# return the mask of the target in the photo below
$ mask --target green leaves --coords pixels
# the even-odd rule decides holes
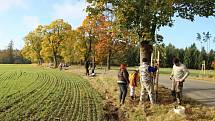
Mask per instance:
[[[111,11],[114,15],[115,21],[117,24],[115,25],[121,28],[126,29],[127,29],[134,32],[134,33],[138,34],[139,37],[143,37],[144,41],[149,39],[150,40],[154,40],[155,31],[156,27],[158,29],[163,26],[172,26],[173,24],[173,18],[174,16],[179,17],[193,21],[194,21],[195,16],[199,16],[203,17],[214,16],[215,14],[215,0],[203,0],[205,1],[199,0],[158,0],[154,1],[146,0],[87,0],[87,2],[91,3],[87,11],[90,14],[94,13],[95,14],[101,13],[104,12],[108,12],[109,8],[108,10],[107,3],[111,5],[112,11]],[[95,11],[99,11],[100,12],[95,12]]]

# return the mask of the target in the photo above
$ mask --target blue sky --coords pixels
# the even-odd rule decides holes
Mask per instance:
[[[14,40],[14,47],[20,49],[23,47],[24,43],[23,39],[26,34],[35,28],[40,24],[44,25],[45,24],[50,24],[54,19],[61,18],[71,24],[73,28],[80,26],[82,22],[86,15],[86,13],[82,10],[87,6],[84,0],[0,0],[0,49],[6,48],[10,40]],[[183,48],[190,45],[195,42],[199,48],[201,44],[196,41],[196,33],[200,32],[200,33],[209,31],[215,37],[215,18],[210,17],[210,18],[198,18],[193,22],[192,22],[178,18],[175,19],[174,27],[163,27],[157,32],[164,36],[164,43],[167,44],[171,43],[179,48]],[[210,47],[215,49],[215,43]]]
[[[193,22],[192,22],[188,20],[179,18],[175,18],[174,26],[172,27],[165,27],[161,28],[158,32],[160,34],[164,37],[164,42],[166,45],[170,43],[171,43],[177,47],[180,48],[184,48],[191,45],[192,43],[196,43],[197,47],[200,48],[201,48],[201,44],[196,40],[197,34],[197,33],[210,32],[212,37],[211,38],[211,42],[210,49],[214,49],[215,51],[215,43],[212,43],[215,36],[215,17],[204,18],[202,17],[196,17],[195,21]],[[207,49],[206,43],[205,42],[202,46],[203,46]]]

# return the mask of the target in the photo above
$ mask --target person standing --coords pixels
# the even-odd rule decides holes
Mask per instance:
[[[156,72],[157,69],[153,67],[149,66],[147,58],[143,58],[142,61],[143,63],[140,65],[139,70],[140,75],[141,89],[140,101],[143,101],[144,99],[144,90],[145,88],[148,93],[151,104],[154,104],[154,93],[153,95],[154,91],[153,80],[152,73]]]
[[[134,100],[135,94],[135,87],[137,87],[137,82],[140,78],[139,75],[139,71],[138,70],[134,70],[134,72],[130,74],[129,73],[129,78],[130,84],[129,82],[130,92],[130,96],[132,100]]]
[[[61,62],[58,67],[59,67],[60,71],[62,70],[64,65],[63,62]]]
[[[85,61],[85,65],[86,73],[85,72],[86,76],[89,76],[89,71],[90,61],[86,60],[88,61]]]
[[[189,72],[185,65],[181,63],[179,59],[178,58],[174,58],[173,61],[173,65],[174,63],[172,71],[170,78],[172,81],[171,95],[173,96],[173,99],[175,102],[176,100],[178,104],[181,105],[182,97],[183,82],[185,82],[185,79],[188,77],[189,73]]]
[[[119,98],[120,104],[124,104],[125,103],[125,99],[127,94],[127,86],[129,83],[129,76],[128,72],[126,68],[126,65],[125,64],[121,64],[120,67],[118,74],[118,81],[117,81],[119,88],[120,92],[119,94]]]

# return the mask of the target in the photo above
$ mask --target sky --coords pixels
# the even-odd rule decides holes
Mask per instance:
[[[87,5],[84,0],[0,0],[0,49],[5,49],[7,46],[10,40],[14,40],[14,48],[21,49],[24,45],[23,37],[35,28],[39,25],[48,25],[53,21],[57,19],[62,19],[72,25],[73,29],[74,29],[81,25],[86,15],[87,15],[84,9]],[[174,26],[170,28],[171,27],[164,27],[157,31],[164,37],[164,43],[167,44],[171,43],[178,48],[184,48],[189,46],[193,43],[197,43],[196,44],[199,49],[201,45],[196,39],[197,33],[207,32],[209,31],[213,37],[212,36],[211,42],[215,35],[215,18],[212,17],[208,18],[203,18],[197,17],[194,22],[192,22],[178,18],[175,18]],[[215,42],[211,44],[211,49],[215,49]]]

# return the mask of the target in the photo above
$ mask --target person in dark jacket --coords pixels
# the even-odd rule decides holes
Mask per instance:
[[[126,65],[125,64],[121,64],[120,67],[120,69],[118,73],[118,79],[117,84],[118,82],[120,92],[119,94],[119,98],[120,104],[124,104],[126,95],[127,95],[127,89],[129,82],[129,76],[128,72],[126,68]]]
[[[88,59],[86,62],[85,60],[85,64],[86,74],[85,72],[86,76],[89,76],[89,71],[90,61]]]

